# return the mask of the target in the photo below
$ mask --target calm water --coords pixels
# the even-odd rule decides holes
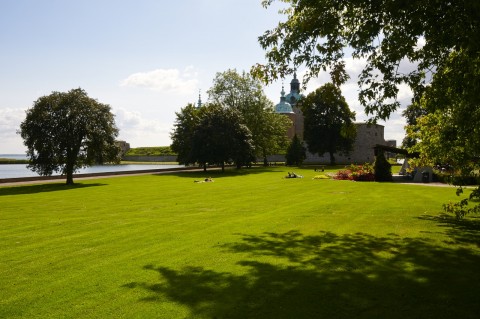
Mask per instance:
[[[77,173],[94,173],[107,172],[130,171],[138,170],[159,169],[166,169],[170,168],[183,167],[180,165],[143,164],[126,164],[124,165],[101,165],[89,167],[78,171]],[[26,164],[5,164],[0,166],[0,178],[8,178],[27,177],[38,176],[38,174],[28,169]],[[26,159],[26,155],[12,154],[0,154],[0,158]],[[60,175],[58,174],[52,174],[55,175]]]

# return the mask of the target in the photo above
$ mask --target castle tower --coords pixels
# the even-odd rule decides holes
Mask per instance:
[[[282,84],[282,89],[281,93],[280,102],[276,105],[274,109],[276,113],[283,114],[289,118],[292,122],[292,126],[288,129],[287,134],[288,138],[292,139],[295,133],[294,127],[293,123],[295,123],[295,114],[292,108],[291,104],[286,101],[285,93],[283,85]]]
[[[299,139],[303,141],[304,119],[303,114],[301,110],[301,101],[304,97],[304,95],[300,93],[300,83],[297,77],[296,72],[294,72],[294,76],[290,83],[290,92],[284,98],[286,103],[288,103],[291,107],[293,114],[290,113],[289,117],[292,121],[293,124],[291,129],[288,130],[292,132],[287,135],[291,138],[296,134]],[[284,90],[282,84],[282,95],[281,99],[283,98]]]

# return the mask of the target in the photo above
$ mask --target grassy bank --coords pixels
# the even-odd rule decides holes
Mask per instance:
[[[477,217],[458,222],[441,214],[441,204],[450,199],[457,200],[453,188],[384,183],[366,183],[312,179],[317,171],[296,169],[296,173],[304,175],[303,179],[283,179],[292,168],[272,167],[222,173],[182,173],[85,180],[69,188],[61,183],[0,188],[0,317],[5,318],[423,318],[476,318],[479,312],[480,276],[480,224]],[[209,176],[214,179],[214,183],[194,183]]]
[[[14,159],[8,158],[0,158],[0,165],[3,164],[27,164],[30,162],[27,160]]]

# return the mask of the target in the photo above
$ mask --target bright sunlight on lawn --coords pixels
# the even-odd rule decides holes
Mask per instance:
[[[0,318],[477,318],[480,311],[480,220],[474,216],[458,221],[442,214],[442,204],[449,200],[457,200],[454,188],[387,183],[359,182],[312,179],[318,173],[311,170],[294,169],[305,178],[283,179],[291,168],[273,167],[237,171],[136,176],[77,181],[76,185],[66,186],[61,183],[0,188]],[[193,183],[211,175],[214,183]]]

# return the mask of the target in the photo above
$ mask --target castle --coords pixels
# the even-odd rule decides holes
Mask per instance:
[[[338,164],[352,164],[350,163],[362,164],[367,162],[371,162],[375,161],[374,148],[377,145],[386,145],[396,147],[396,140],[385,141],[384,136],[384,126],[377,124],[369,124],[362,122],[355,123],[357,131],[357,136],[351,153],[347,155],[335,154],[335,159]],[[287,135],[291,140],[295,134],[303,141],[304,119],[303,114],[300,108],[301,101],[304,96],[300,91],[300,84],[295,72],[294,77],[290,83],[290,91],[286,96],[282,85],[280,101],[275,107],[275,112],[286,116],[292,121],[292,125],[288,130]],[[304,163],[319,163],[328,164],[330,160],[329,154],[326,153],[321,156],[317,154],[313,154],[307,151],[307,157]]]

